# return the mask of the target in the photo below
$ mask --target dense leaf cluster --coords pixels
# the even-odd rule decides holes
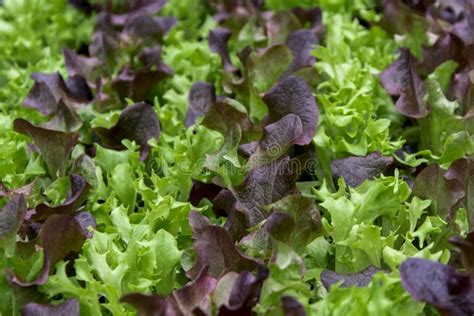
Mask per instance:
[[[0,302],[0,314],[51,315],[423,315],[427,314],[468,315],[474,314],[474,160],[473,126],[474,86],[474,7],[469,0],[424,1],[389,0],[284,0],[168,0],[93,1],[5,0],[0,8],[0,56],[0,121],[4,127],[0,134]]]

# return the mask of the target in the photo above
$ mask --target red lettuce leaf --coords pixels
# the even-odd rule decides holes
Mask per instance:
[[[432,304],[435,307],[442,313],[448,315],[472,315],[474,312],[474,280],[458,273],[454,268],[435,262],[423,259],[415,258],[411,258],[400,265],[400,272],[402,284],[406,291],[410,293],[414,299]]]
[[[462,238],[457,236],[449,239],[450,242],[461,250],[463,264],[466,270],[471,277],[474,278],[474,232],[469,232],[465,238]]]
[[[458,180],[454,178],[452,173],[443,174],[442,170],[438,165],[434,164],[423,169],[416,177],[414,183],[413,194],[423,199],[429,199],[432,201],[430,208],[433,214],[441,216],[442,218],[453,219],[455,209],[465,196],[463,185]]]
[[[71,299],[64,301],[66,302],[56,305],[46,305],[31,303],[24,305],[21,309],[21,315],[26,316],[80,316],[80,309],[79,302],[75,299]]]
[[[44,254],[43,267],[36,279],[30,282],[24,280],[16,275],[8,269],[6,269],[7,278],[10,283],[25,287],[36,285],[42,285],[47,282],[48,276],[57,262],[65,258],[71,252],[79,252],[86,239],[92,237],[87,229],[87,225],[95,228],[95,222],[92,216],[88,213],[84,214],[81,212],[73,216],[69,215],[59,215],[55,214],[49,217],[41,227],[40,236],[41,245],[44,250]]]
[[[158,139],[160,134],[160,125],[156,114],[153,109],[153,107],[143,102],[141,102],[127,107],[123,110],[116,125],[109,129],[103,128],[95,128],[95,131],[102,141],[103,145],[109,148],[120,150],[125,148],[121,141],[127,139],[135,142],[142,147],[142,153],[148,146],[148,140],[153,139]]]
[[[10,237],[15,235],[20,227],[22,222],[25,217],[27,209],[26,200],[24,195],[14,195],[3,208],[0,209],[0,240]]]
[[[45,162],[49,172],[52,177],[61,176],[65,176],[68,158],[77,139],[77,134],[58,131],[36,126],[23,119],[15,119],[13,126],[15,131],[31,137],[38,148]]]
[[[242,183],[232,188],[232,190],[237,200],[236,209],[241,211],[248,216],[251,226],[256,225],[266,217],[266,213],[263,209],[263,207],[279,200],[285,196],[298,193],[296,186],[296,176],[290,165],[290,158],[286,156],[266,165],[256,167],[247,174]]]
[[[268,107],[270,122],[275,122],[289,114],[295,114],[300,118],[302,125],[303,133],[293,142],[299,145],[305,145],[310,143],[315,134],[319,113],[315,99],[309,86],[302,78],[291,76],[276,83],[264,96],[263,100]]]
[[[328,291],[332,285],[338,282],[342,282],[341,287],[349,287],[353,286],[364,287],[368,285],[371,281],[374,274],[383,270],[370,266],[364,270],[357,273],[351,274],[342,274],[332,271],[325,269],[321,274],[320,278],[322,283]]]
[[[223,228],[218,226],[208,225],[200,229],[200,234],[195,237],[194,247],[197,255],[197,260],[194,266],[187,273],[188,276],[192,278],[196,278],[201,270],[208,265],[209,269],[209,275],[213,277],[218,277],[227,272],[231,271],[240,272],[245,270],[250,271],[254,270],[259,265],[256,261],[243,255],[235,246],[227,231]]]
[[[70,177],[71,186],[68,193],[68,197],[66,199],[61,205],[55,206],[50,206],[44,203],[39,204],[35,208],[35,214],[32,215],[31,220],[34,221],[43,221],[54,214],[58,214],[71,215],[75,213],[86,199],[86,196],[91,186],[84,180],[84,178],[78,175],[72,174]]]
[[[361,184],[366,180],[369,180],[394,169],[394,159],[391,157],[382,156],[379,152],[373,152],[364,157],[351,157],[339,159],[331,161],[331,167],[333,176],[337,181],[337,178],[342,177],[349,186],[355,187]]]
[[[145,295],[136,293],[123,296],[121,302],[133,305],[137,310],[139,315],[147,316],[156,315],[211,315],[211,308],[210,295],[216,287],[217,280],[208,275],[208,268],[203,268],[198,277],[193,281],[181,288],[174,291],[171,295],[166,298],[156,295]]]
[[[407,117],[416,118],[426,117],[430,111],[425,103],[423,99],[426,94],[426,88],[425,84],[417,73],[415,66],[417,62],[408,49],[400,49],[400,54],[397,60],[381,73],[380,80],[383,86],[390,95],[398,97],[396,104],[396,110]]]
[[[213,104],[216,100],[215,89],[213,85],[209,83],[201,82],[197,82],[192,85],[189,94],[189,105],[188,110],[185,121],[185,126],[188,127],[195,123],[197,117],[201,116],[207,113]]]

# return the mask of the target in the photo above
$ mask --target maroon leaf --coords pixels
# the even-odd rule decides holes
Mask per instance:
[[[236,207],[239,210],[245,213],[249,218],[251,226],[256,225],[266,217],[266,213],[261,207],[275,202],[288,195],[297,193],[294,174],[289,163],[290,161],[289,157],[284,157],[269,164],[255,168],[248,173],[242,183],[234,187],[232,190],[238,201]]]
[[[229,299],[227,303],[220,307],[218,314],[220,316],[252,315],[252,309],[258,302],[262,285],[265,280],[268,276],[269,272],[267,268],[263,266],[259,266],[258,272],[256,276],[248,271],[242,271],[233,284],[232,290],[230,292]]]
[[[469,45],[474,44],[474,32],[472,31],[474,28],[474,8],[471,3],[470,10],[466,10],[463,18],[459,21],[454,24],[451,32],[460,38],[466,46]]]
[[[164,16],[154,16],[146,14],[139,15],[135,15],[129,18],[126,23],[124,27],[124,33],[135,37],[154,40],[158,41],[162,39],[176,23],[176,19],[174,17]]]
[[[236,71],[236,69],[231,62],[228,50],[228,42],[232,34],[231,30],[223,28],[217,28],[210,31],[208,40],[211,51],[220,55],[224,68],[228,72],[232,72]]]
[[[24,316],[80,316],[80,309],[79,302],[75,299],[70,299],[61,304],[55,305],[46,305],[31,303],[24,305],[21,310],[21,315]]]
[[[172,75],[172,70],[165,64],[161,63],[156,69],[148,67],[135,70],[128,66],[125,67],[120,73],[117,78],[113,79],[112,85],[122,99],[128,98],[137,101],[143,101],[154,86],[160,81]]]
[[[218,226],[207,226],[202,229],[202,233],[197,238],[194,244],[195,252],[196,250],[197,260],[195,266],[187,272],[187,275],[192,278],[196,278],[200,271],[207,266],[209,267],[209,275],[213,277],[220,277],[223,273],[231,271],[240,272],[245,270],[252,271],[258,266],[258,263],[252,259],[246,257],[239,252],[225,229]]]
[[[90,82],[95,83],[97,79],[98,73],[99,68],[100,70],[101,62],[98,58],[81,56],[69,49],[65,48],[63,52],[66,68],[68,72],[68,75],[72,77],[77,76],[81,76]]]
[[[91,186],[84,180],[84,178],[78,175],[72,174],[70,177],[71,186],[69,190],[67,199],[61,205],[55,206],[50,206],[44,203],[42,203],[35,207],[35,213],[30,220],[34,221],[43,221],[54,214],[58,214],[71,215],[75,213],[86,199],[86,196]]]
[[[208,83],[202,82],[197,82],[193,84],[189,93],[189,106],[185,121],[185,126],[189,126],[195,123],[196,118],[207,113],[212,105],[216,100],[215,90],[213,85]]]
[[[58,131],[48,129],[36,126],[23,119],[14,119],[13,127],[16,132],[24,134],[32,138],[35,144],[38,148],[48,168],[50,175],[54,177],[66,175],[65,174],[68,158],[77,139],[77,134]]]
[[[169,297],[164,298],[157,295],[129,294],[122,297],[121,301],[133,305],[137,310],[139,315],[210,315],[211,308],[210,295],[213,291],[216,285],[216,280],[208,275],[208,269],[204,268],[196,279],[183,287],[174,291]]]
[[[444,176],[445,182],[453,183],[450,187],[456,188],[457,191],[462,190],[458,194],[462,199],[460,206],[464,207],[467,211],[469,227],[470,230],[474,229],[474,162],[472,158],[462,158],[453,162],[450,167],[445,173]]]
[[[439,310],[439,312],[448,315],[472,315],[474,312],[474,284],[473,280],[466,276],[459,274],[456,270],[451,267],[440,264],[440,263],[418,258],[411,258],[400,265],[400,272],[402,284],[406,291],[410,293],[414,299],[431,304]]]
[[[373,152],[364,157],[351,157],[334,160],[331,163],[331,168],[335,179],[342,177],[349,186],[355,187],[361,184],[366,180],[368,180],[390,171],[394,169],[394,159],[391,157],[382,156],[379,152]]]
[[[417,63],[414,56],[412,56],[408,49],[400,49],[400,54],[397,60],[391,64],[388,68],[381,73],[380,78],[381,83],[390,95],[398,97],[396,104],[396,110],[407,117],[416,118],[426,117],[430,111],[427,107],[423,99],[426,93],[426,89],[425,84],[416,72],[415,64]]]
[[[300,195],[288,195],[265,208],[274,210],[267,219],[265,227],[272,237],[280,241],[290,243],[293,248],[297,251],[301,250],[309,243],[322,233],[321,215],[313,199]]]
[[[449,239],[450,242],[461,250],[463,263],[466,270],[473,279],[474,277],[474,232],[469,232],[465,238],[462,238],[457,236]]]
[[[370,266],[368,268],[360,272],[353,274],[342,274],[331,271],[326,269],[322,272],[320,277],[323,284],[328,291],[332,285],[338,282],[342,282],[341,287],[349,287],[353,286],[364,287],[368,285],[371,281],[374,274],[383,270]]]
[[[158,139],[160,134],[160,127],[158,119],[153,109],[153,107],[145,103],[141,102],[127,107],[123,110],[116,125],[110,129],[100,128],[96,128],[95,131],[103,142],[104,146],[118,150],[123,149],[122,140],[127,139],[134,141],[144,149],[148,146],[148,140],[155,138]]]
[[[318,120],[319,113],[315,99],[310,88],[302,78],[291,76],[276,83],[264,96],[263,100],[268,107],[270,120],[272,123],[277,121],[289,114],[295,114],[300,118],[302,125],[303,132],[301,136],[296,139],[293,143],[300,145],[305,145],[310,143],[315,133]]]
[[[95,228],[95,223],[91,216],[78,215],[80,216],[60,215],[54,214],[48,218],[41,228],[40,234],[40,238],[44,253],[43,267],[36,279],[30,282],[24,280],[17,276],[11,271],[7,269],[6,271],[9,282],[21,286],[26,287],[34,285],[42,285],[46,283],[48,275],[56,263],[64,258],[71,252],[79,252],[85,240],[91,236],[84,228],[88,224],[92,224]]]
[[[280,302],[281,300],[281,304],[283,312],[285,316],[306,316],[306,312],[302,304],[300,303],[295,299],[289,296],[282,296]]]
[[[292,62],[288,70],[288,73],[292,73],[304,67],[313,66],[315,59],[311,54],[318,42],[316,35],[311,31],[306,29],[302,29],[294,32],[289,35],[286,44],[291,51],[293,57]]]
[[[442,171],[438,165],[434,164],[425,168],[419,173],[414,182],[413,194],[423,199],[429,199],[432,201],[430,207],[433,214],[441,216],[443,218],[452,219],[454,214],[453,213],[456,207],[462,200],[465,196],[463,185],[457,180],[448,175],[448,179],[444,176]]]
[[[27,209],[26,201],[24,195],[14,195],[10,200],[4,207],[0,209],[0,240],[13,236],[16,234],[25,216]]]
[[[260,141],[257,150],[250,158],[251,165],[262,165],[270,163],[274,160],[279,158],[287,153],[291,146],[297,143],[303,133],[303,127],[300,118],[296,115],[292,114],[288,114],[276,122],[268,125],[264,127],[264,135]]]
[[[461,53],[462,51],[462,44],[458,38],[448,33],[446,33],[437,40],[433,46],[423,48],[423,59],[421,63],[417,69],[422,73],[426,75],[432,73],[437,67],[443,63],[448,60],[453,60],[462,65],[466,63],[464,58]]]

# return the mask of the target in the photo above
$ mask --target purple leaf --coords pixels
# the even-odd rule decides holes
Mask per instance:
[[[310,30],[318,37],[316,38],[321,38],[324,34],[326,30],[323,21],[322,16],[322,12],[320,8],[316,7],[306,9],[301,7],[297,7],[292,9],[293,14],[298,18],[302,25],[309,24]]]
[[[356,187],[363,183],[365,180],[369,180],[394,169],[394,159],[391,157],[382,156],[379,152],[373,152],[364,157],[351,157],[333,160],[331,163],[331,168],[335,179],[342,177],[349,186]]]
[[[68,75],[72,77],[77,76],[81,76],[90,82],[95,83],[97,79],[98,73],[102,63],[99,59],[93,57],[89,57],[81,56],[69,49],[65,48],[63,50],[64,59]]]
[[[215,288],[217,281],[208,275],[208,269],[204,268],[196,279],[183,287],[174,291],[171,295],[166,298],[161,297],[157,295],[129,294],[122,297],[121,301],[133,305],[137,310],[139,315],[177,315],[210,315],[211,308],[210,295]]]
[[[156,66],[160,65],[162,63],[161,58],[162,49],[160,45],[155,45],[151,47],[145,47],[139,55],[138,57],[141,62],[145,67]]]
[[[262,165],[270,163],[284,155],[286,155],[291,146],[295,144],[300,138],[303,133],[303,127],[300,118],[296,115],[292,114],[288,114],[276,122],[268,125],[264,127],[264,134],[258,145],[257,151],[249,158],[251,165]]]
[[[220,55],[224,68],[228,72],[232,72],[236,71],[236,69],[231,62],[228,50],[228,42],[232,34],[231,30],[223,28],[217,28],[210,31],[208,40],[211,51]]]
[[[16,234],[25,216],[27,209],[26,201],[24,195],[14,195],[4,207],[0,209],[0,240],[13,236]]]
[[[140,15],[135,15],[129,18],[126,23],[124,27],[124,33],[125,33],[133,37],[158,41],[162,39],[176,23],[176,19],[174,17],[164,16],[154,16],[146,14]]]
[[[281,304],[283,312],[285,316],[306,316],[306,312],[302,304],[292,297],[288,296],[282,296],[280,302],[281,300]]]
[[[295,144],[302,145],[310,144],[315,133],[318,120],[319,113],[315,99],[310,88],[302,78],[291,76],[276,83],[264,96],[263,100],[268,107],[270,120],[272,123],[277,121],[289,114],[296,114],[300,119],[302,124],[303,134],[294,141]]]
[[[118,25],[124,25],[129,20],[137,16],[146,14],[147,15],[153,15],[160,11],[162,7],[166,4],[167,0],[133,0],[122,3],[127,6],[125,9],[127,13],[119,14],[112,14],[112,20],[113,24]]]
[[[124,149],[122,142],[122,140],[127,139],[135,142],[142,147],[142,150],[148,146],[148,140],[153,139],[158,139],[160,134],[160,125],[156,114],[153,109],[153,107],[145,103],[141,102],[127,107],[123,110],[116,125],[109,129],[103,128],[96,128],[95,131],[103,142],[104,146],[117,150]]]
[[[57,110],[57,106],[61,99],[65,98],[67,88],[62,76],[58,73],[49,74],[41,73],[32,73],[31,78],[36,82],[30,91],[24,102],[24,106],[35,109],[45,115],[49,115],[55,113]]]
[[[466,276],[459,274],[454,268],[435,262],[424,259],[416,258],[411,258],[400,265],[400,272],[402,284],[406,291],[410,293],[414,299],[431,304],[439,310],[439,312],[448,315],[470,315],[474,314],[474,284],[473,280]]]
[[[6,272],[9,282],[21,286],[26,287],[34,285],[42,285],[46,283],[50,272],[54,267],[57,262],[63,259],[71,252],[79,252],[86,239],[92,236],[84,228],[88,225],[95,227],[95,221],[91,220],[91,216],[87,217],[82,215],[81,216],[59,215],[54,214],[47,219],[45,223],[41,226],[40,237],[41,245],[44,251],[43,267],[36,279],[29,282],[17,276],[11,271],[7,269]]]
[[[290,243],[292,235],[295,231],[296,226],[295,219],[290,215],[282,212],[274,211],[267,218],[265,224],[265,228],[269,234],[273,238],[279,242]]]
[[[84,180],[84,178],[78,175],[72,174],[70,177],[71,186],[69,190],[67,199],[60,205],[56,206],[50,206],[44,203],[42,203],[35,207],[35,213],[30,220],[34,221],[43,221],[54,214],[58,214],[71,215],[75,213],[86,199],[86,196],[91,186]]]
[[[413,194],[423,199],[429,199],[432,201],[430,207],[433,213],[447,219],[453,219],[453,213],[457,205],[461,202],[465,195],[464,189],[461,183],[457,179],[453,179],[452,176],[445,177],[438,165],[434,164],[423,169],[416,177],[414,183]]]
[[[449,239],[450,242],[461,250],[462,256],[463,264],[466,270],[473,279],[474,277],[474,232],[469,232],[465,238],[462,238],[457,236]]]
[[[280,11],[276,12],[269,12],[267,18],[266,16],[264,27],[265,25],[266,34],[270,43],[284,43],[290,34],[302,28],[302,24],[298,18],[290,11]]]
[[[457,194],[462,198],[461,206],[465,208],[467,212],[469,227],[470,230],[474,229],[474,160],[471,158],[462,158],[453,162],[449,168],[444,175],[445,182],[452,183],[451,187],[455,187],[457,191],[461,191]]]
[[[341,287],[349,287],[353,286],[364,287],[368,285],[371,281],[374,274],[383,270],[370,266],[368,268],[360,272],[353,274],[342,274],[331,271],[326,269],[322,272],[320,277],[323,284],[328,291],[332,285],[338,282],[342,282]]]
[[[237,203],[236,208],[249,216],[250,225],[253,226],[257,224],[266,217],[266,213],[262,208],[266,205],[276,202],[285,196],[297,193],[294,174],[289,163],[290,161],[289,157],[284,157],[269,164],[255,168],[248,173],[242,183],[234,187],[232,190],[237,199]]]
[[[408,49],[400,49],[400,54],[397,60],[381,73],[380,78],[381,83],[390,95],[398,97],[396,104],[397,111],[406,116],[412,118],[417,118],[426,117],[430,111],[427,107],[423,99],[426,94],[426,89],[425,84],[416,72],[415,64],[417,63],[414,56],[412,56]]]
[[[211,309],[210,295],[214,290],[218,281],[209,275],[207,267],[204,267],[197,278],[183,287],[175,291],[172,295],[173,299],[175,300],[181,311],[185,315],[195,314],[198,311],[203,314],[210,315]]]
[[[197,236],[194,245],[197,257],[196,265],[186,273],[190,278],[196,278],[203,267],[209,266],[209,275],[213,277],[218,277],[227,272],[231,271],[240,272],[245,270],[252,271],[258,266],[258,263],[252,259],[248,258],[241,254],[232,241],[228,233],[224,228],[217,226],[207,226],[202,229],[201,235]]]
[[[230,293],[228,302],[219,308],[218,316],[223,316],[252,315],[252,309],[259,302],[261,288],[263,283],[270,273],[267,268],[263,266],[259,266],[258,272],[256,276],[248,271],[242,271],[238,276],[234,283]]]
[[[292,73],[298,70],[308,66],[312,66],[315,62],[315,58],[311,54],[318,42],[316,35],[312,31],[305,29],[300,29],[290,34],[286,40],[286,44],[291,51],[293,57],[292,62],[288,70],[288,73]]]
[[[158,295],[147,295],[135,293],[125,295],[121,298],[121,302],[129,304],[134,306],[137,311],[137,315],[140,316],[168,315],[171,316],[181,316],[177,311],[177,307],[169,303],[168,300]]]
[[[28,196],[31,194],[35,186],[36,182],[35,180],[21,187],[13,189],[11,189],[7,188],[0,180],[0,197],[9,196],[21,195]]]
[[[417,68],[420,72],[426,75],[432,73],[437,67],[443,63],[448,60],[453,60],[460,64],[465,64],[465,60],[461,53],[462,51],[462,44],[458,38],[448,33],[447,33],[442,36],[435,42],[433,46],[423,48],[423,60]]]
[[[309,243],[317,237],[323,232],[321,221],[321,216],[314,200],[310,198],[300,195],[288,195],[267,207],[272,209],[273,213],[267,218],[266,228],[273,237],[280,241],[289,242],[297,252],[302,249]],[[281,235],[281,238],[276,237]]]
[[[471,3],[470,10],[464,11],[464,17],[459,21],[454,24],[451,32],[461,39],[466,46],[469,45],[474,44],[474,8]]]
[[[206,114],[209,110],[212,105],[216,100],[215,89],[213,85],[208,83],[202,82],[197,82],[193,84],[189,93],[189,106],[185,121],[185,126],[188,127],[195,123],[197,117]]]
[[[172,70],[165,64],[161,63],[158,67],[146,67],[135,70],[129,66],[125,66],[116,78],[112,81],[112,86],[117,92],[122,99],[128,98],[137,101],[143,101],[154,86],[160,81],[172,75]]]
[[[48,129],[36,126],[23,119],[14,119],[13,127],[15,131],[31,137],[38,148],[48,168],[49,173],[53,177],[65,175],[68,158],[77,139],[77,134],[58,131]]]
[[[75,299],[71,299],[64,301],[66,302],[56,305],[49,305],[51,304],[46,305],[31,303],[24,305],[21,309],[21,315],[24,316],[80,316],[80,311],[79,302]]]

